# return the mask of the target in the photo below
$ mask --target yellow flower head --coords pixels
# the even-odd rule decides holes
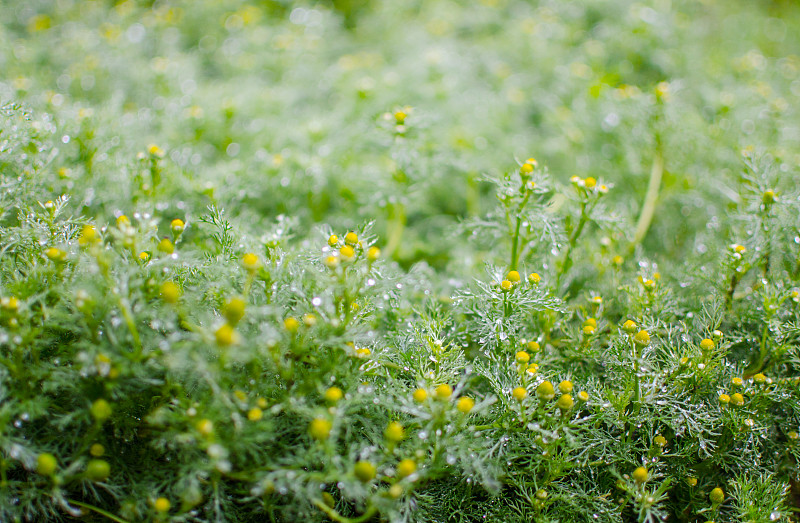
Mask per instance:
[[[465,414],[469,413],[474,407],[475,403],[474,399],[465,396],[460,398],[459,399],[456,404],[457,409]]]
[[[523,387],[518,387],[512,390],[512,395],[514,399],[521,402],[522,401],[526,398],[528,394],[527,390]]]

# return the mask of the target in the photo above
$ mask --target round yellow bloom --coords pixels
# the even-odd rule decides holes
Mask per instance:
[[[300,324],[298,320],[292,317],[287,317],[284,321],[284,327],[288,332],[293,333],[297,332]]]
[[[57,470],[58,464],[56,457],[52,454],[48,453],[42,453],[38,455],[36,465],[36,472],[42,475],[47,476],[52,476],[55,472]]]
[[[47,258],[56,263],[61,263],[66,260],[67,256],[66,252],[58,248],[50,247],[44,251]]]
[[[744,398],[742,394],[738,393],[735,393],[730,396],[730,404],[735,407],[740,407],[744,405]]]
[[[405,438],[405,431],[403,427],[399,422],[393,421],[388,424],[384,432],[384,435],[387,440],[391,442],[397,443],[401,441]]]
[[[451,387],[447,384],[442,384],[437,386],[435,390],[435,395],[437,399],[445,400],[451,397],[453,391]]]
[[[311,421],[309,428],[309,433],[314,440],[323,441],[329,438],[332,427],[332,423],[326,419],[318,417]]]
[[[577,394],[577,396],[578,400],[582,402],[587,402],[589,399],[589,395],[586,391],[582,391]]]
[[[250,272],[254,272],[258,270],[261,266],[261,262],[258,257],[255,253],[246,253],[242,258],[241,263],[244,268]]]
[[[622,326],[622,329],[626,332],[630,334],[632,334],[637,331],[636,330],[638,326],[635,322],[631,320],[626,320]]]
[[[414,473],[417,469],[417,465],[413,460],[409,459],[402,459],[398,464],[396,470],[397,477],[401,479],[409,476]]]
[[[730,404],[731,398],[728,394],[724,394],[720,394],[719,399],[720,403],[724,405]]]
[[[721,488],[717,487],[710,492],[709,498],[713,505],[717,505],[721,504],[724,500],[724,492]]]
[[[171,504],[169,500],[163,497],[158,497],[154,502],[154,507],[157,512],[164,513],[168,512],[171,508]]]
[[[80,246],[84,247],[96,242],[100,239],[95,226],[87,224],[83,226],[81,235],[78,241]]]
[[[419,388],[413,392],[412,396],[414,400],[415,401],[419,403],[423,402],[427,399],[428,395],[427,391],[425,389]]]
[[[667,444],[667,441],[665,437],[661,435],[659,435],[654,438],[653,442],[660,447],[664,448]]]
[[[527,348],[532,352],[537,352],[540,350],[540,346],[538,342],[534,341],[529,341],[527,344]]]
[[[594,326],[590,325],[585,325],[582,330],[583,334],[587,336],[593,335],[596,329]]]
[[[149,261],[150,257],[151,257],[150,253],[146,252],[142,251],[144,252],[140,252],[138,258],[139,256],[140,261],[145,262]]]
[[[104,446],[98,443],[94,443],[90,448],[90,454],[95,457],[100,457],[104,455],[105,451],[105,450]]]
[[[544,381],[537,387],[536,392],[538,397],[543,400],[552,400],[555,396],[555,390],[552,383],[549,381]]]
[[[512,282],[508,280],[503,280],[500,284],[500,285],[502,291],[507,292],[511,290],[513,286]]]
[[[96,420],[100,422],[104,421],[109,418],[112,414],[112,407],[106,400],[101,398],[95,401],[92,405],[90,409],[91,414]]]
[[[646,482],[649,476],[648,470],[644,467],[640,466],[633,471],[632,476],[634,480],[638,483],[642,483]]]
[[[584,179],[584,183],[585,187],[590,189],[595,187],[597,183],[596,179],[593,177],[586,177],[588,178]]]
[[[327,256],[324,260],[324,264],[330,269],[335,269],[339,264],[339,258],[336,256],[330,255],[332,256]]]
[[[168,281],[163,283],[160,290],[160,294],[163,301],[170,304],[176,304],[180,298],[181,294],[181,290],[178,285],[171,281]]]
[[[757,384],[764,384],[767,380],[766,376],[762,373],[758,373],[753,376],[753,381]]]
[[[334,247],[338,245],[338,241],[339,241],[338,237],[334,234],[330,236],[329,237],[327,242],[330,247]]]
[[[512,395],[516,400],[521,402],[522,401],[526,398],[528,394],[527,390],[523,387],[518,387],[512,390]]]
[[[359,241],[358,236],[355,232],[348,232],[345,236],[345,243],[350,246],[354,246],[358,244]]]
[[[213,432],[213,422],[208,419],[201,419],[196,423],[195,427],[200,434],[204,436],[210,436]]]
[[[407,114],[403,111],[396,111],[394,114],[395,122],[396,120],[397,125],[403,125],[407,116]]]
[[[229,324],[235,326],[243,317],[245,313],[246,303],[244,299],[240,297],[233,297],[228,300],[223,307],[222,313]]]
[[[647,346],[650,342],[650,338],[649,333],[645,330],[640,330],[633,338],[635,344],[642,347]]]
[[[743,379],[740,377],[733,377],[731,381],[732,385],[736,387],[741,387],[743,384]]]
[[[263,410],[257,407],[253,407],[248,411],[247,416],[250,421],[257,421],[263,418]]]
[[[518,271],[514,270],[508,272],[507,276],[507,280],[508,280],[513,283],[518,283],[520,280],[520,275]]]
[[[572,382],[568,380],[563,380],[565,381],[560,382],[558,386],[560,392],[565,393],[563,394],[571,393],[573,389],[573,384]]]
[[[475,400],[469,397],[462,397],[457,401],[456,406],[458,410],[465,414],[469,413],[474,407],[475,403]]]
[[[516,353],[515,358],[516,362],[520,364],[527,364],[530,360],[530,356],[527,352],[523,351],[520,351]]]
[[[117,227],[120,228],[131,225],[131,223],[129,219],[126,215],[120,215],[116,220]]]
[[[234,329],[230,324],[226,323],[219,327],[215,332],[215,339],[218,345],[225,347],[235,344],[238,340],[238,335]]]
[[[170,227],[173,233],[177,235],[182,233],[183,232],[185,227],[185,223],[180,219],[175,219],[171,221]]]
[[[373,247],[370,247],[367,253],[367,257],[369,261],[373,262],[377,260],[380,256],[381,252],[379,248],[375,246],[371,246]]]
[[[570,394],[562,394],[557,401],[556,404],[557,407],[562,410],[567,410],[571,409],[574,405],[574,400]]]
[[[343,391],[338,387],[334,386],[327,389],[324,394],[324,397],[327,402],[335,404],[343,398]]]
[[[354,248],[349,245],[345,245],[339,250],[339,254],[340,258],[344,261],[351,261],[355,258],[355,253]]]
[[[596,328],[597,327],[597,323],[595,318],[590,317],[585,320],[583,324],[585,326],[591,326]]]
[[[167,238],[163,238],[157,245],[157,249],[161,252],[165,254],[172,254],[174,251],[174,246],[172,242]]]
[[[107,461],[99,459],[93,459],[88,462],[86,470],[86,474],[89,479],[96,482],[104,482],[110,475],[110,466]]]
[[[355,463],[354,468],[354,475],[362,482],[366,483],[371,481],[375,478],[377,470],[375,466],[371,462],[362,460]]]
[[[531,273],[528,277],[529,282],[534,285],[538,285],[540,283],[541,279],[540,275],[536,273]]]
[[[705,338],[707,339],[703,339],[700,343],[700,347],[702,350],[707,352],[715,348],[715,344],[711,339]]]

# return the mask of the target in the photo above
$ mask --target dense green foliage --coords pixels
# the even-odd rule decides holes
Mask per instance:
[[[0,3],[0,521],[400,521],[443,522],[790,521],[800,492],[800,183],[800,8],[790,2],[654,0],[424,2],[152,1],[20,0]]]

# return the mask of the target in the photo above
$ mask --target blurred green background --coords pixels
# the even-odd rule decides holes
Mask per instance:
[[[297,231],[309,231],[322,222],[343,230],[372,219],[391,256],[406,266],[423,260],[440,269],[470,268],[482,260],[461,248],[469,233],[458,225],[491,209],[497,200],[480,176],[516,169],[515,161],[534,156],[564,185],[572,175],[593,176],[613,187],[608,197],[622,223],[636,223],[656,153],[663,156],[665,169],[654,221],[643,244],[645,253],[677,260],[729,234],[721,214],[737,205],[743,150],[759,151],[775,159],[780,187],[793,187],[800,156],[800,56],[800,6],[790,1],[517,1],[513,0],[328,2],[25,0],[0,3],[0,102],[22,102],[57,151],[42,168],[61,174],[43,198],[70,192],[77,211],[108,220],[121,213],[148,212],[191,219],[213,202],[263,230],[282,213],[296,220]],[[167,151],[165,182],[155,198],[142,198],[136,187],[137,155],[153,142]],[[613,246],[631,239],[630,227],[621,226],[606,239]],[[405,130],[398,132],[390,113],[409,107]],[[491,258],[494,238],[485,238],[486,257]]]

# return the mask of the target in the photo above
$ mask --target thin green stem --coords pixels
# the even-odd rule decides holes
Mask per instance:
[[[640,244],[645,237],[650,226],[655,212],[655,209],[659,194],[664,167],[664,162],[661,141],[658,135],[656,135],[656,144],[653,161],[651,168],[648,186],[644,202],[637,224],[633,242],[630,248],[631,252],[635,249],[636,245]]]
[[[325,513],[330,519],[338,523],[362,523],[368,520],[377,512],[377,508],[374,506],[369,506],[365,513],[358,517],[354,518],[349,518],[341,515],[334,509],[325,504],[321,499],[315,499],[311,501],[315,506]]]
[[[107,518],[118,523],[129,523],[128,521],[105,510],[90,504],[82,502],[75,500],[66,500],[71,504],[90,510]]]

